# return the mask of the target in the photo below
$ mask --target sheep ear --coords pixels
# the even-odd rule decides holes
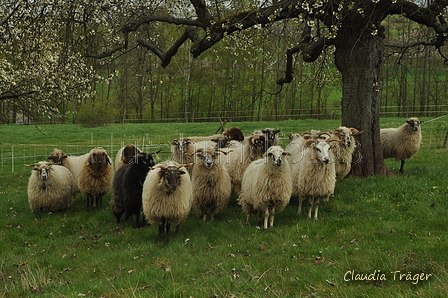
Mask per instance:
[[[275,130],[274,133],[276,134],[280,132],[282,130]]]
[[[293,155],[289,152],[285,151],[281,154],[284,156],[290,156]]]
[[[184,170],[179,170],[179,175],[182,175],[188,173],[184,171],[182,171]]]
[[[27,167],[35,167],[38,165],[36,164],[23,164]],[[37,168],[34,169],[37,170]]]
[[[112,165],[111,159],[108,157],[107,158],[107,163],[111,165]]]
[[[419,125],[420,124],[424,123],[424,121],[419,121]]]

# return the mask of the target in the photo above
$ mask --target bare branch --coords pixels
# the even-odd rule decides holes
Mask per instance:
[[[182,36],[175,41],[171,48],[164,52],[156,45],[150,42],[141,39],[137,40],[138,43],[152,52],[160,58],[162,62],[162,67],[165,68],[171,61],[172,57],[176,55],[180,47],[186,40],[190,39],[194,42],[199,39],[197,32],[197,28],[192,27],[188,26]]]
[[[210,25],[210,22],[213,18],[208,9],[204,0],[190,0],[190,1],[193,5],[195,8],[198,18],[202,24],[202,27],[205,27]]]
[[[125,45],[121,45],[111,50],[105,51],[103,53],[97,54],[86,54],[86,57],[90,57],[100,59],[111,56],[115,53],[124,49],[125,49]]]

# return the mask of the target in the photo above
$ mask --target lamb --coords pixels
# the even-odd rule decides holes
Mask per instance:
[[[176,233],[181,223],[187,218],[191,209],[193,200],[192,186],[188,172],[185,168],[186,164],[179,164],[171,161],[165,164],[158,164],[150,170],[143,185],[142,199],[143,211],[148,223],[152,225],[158,225],[159,229],[158,238],[160,243],[163,234],[166,230],[165,242],[169,242],[169,232],[172,224],[176,226]]]
[[[299,197],[298,213],[301,214],[302,202],[307,199],[309,204],[308,213],[308,218],[311,218],[312,211],[314,208],[314,219],[318,219],[318,211],[320,200],[328,201],[330,195],[334,193],[336,178],[333,153],[330,149],[333,145],[329,145],[339,140],[331,138],[327,140],[309,139],[304,142],[303,159],[298,162],[291,165],[292,169],[293,185],[292,194]]]
[[[383,159],[394,158],[397,160],[401,160],[401,165],[399,170],[400,174],[404,174],[404,166],[405,160],[412,159],[415,155],[419,151],[422,139],[421,129],[420,125],[425,121],[421,121],[417,118],[409,118],[404,125],[397,128],[393,128],[381,129],[380,132],[381,145],[383,149]]]
[[[350,173],[353,156],[356,146],[354,136],[363,132],[353,128],[348,128],[344,126],[339,127],[331,132],[332,137],[340,139],[342,141],[337,143],[337,146],[334,147],[333,152],[336,158],[335,166],[336,176],[336,181],[341,181]]]
[[[259,223],[260,227],[262,215],[264,212],[264,229],[268,229],[268,219],[270,228],[274,222],[274,215],[276,211],[282,211],[288,204],[290,200],[292,189],[292,183],[291,168],[288,162],[286,162],[285,156],[291,155],[279,146],[271,146],[263,156],[264,158],[259,160],[253,161],[247,168],[244,174],[242,182],[242,190],[237,201],[242,207],[243,211],[247,213],[247,220],[249,224],[250,215],[258,213],[259,217]]]
[[[160,153],[158,152],[145,153],[141,152],[136,154],[130,161],[119,168],[115,173],[112,186],[111,208],[117,223],[119,223],[123,214],[126,213],[126,220],[128,220],[132,214],[136,216],[136,227],[140,228],[140,216],[142,205],[142,189],[143,183],[151,167],[155,165],[153,154]]]
[[[98,209],[102,204],[102,197],[108,193],[112,186],[113,174],[114,174],[111,160],[105,149],[99,147],[91,150],[88,154],[84,155],[81,161],[81,169],[78,175],[78,186],[82,194],[86,196],[87,200],[87,205],[90,210],[93,210],[94,206]]]
[[[193,205],[195,210],[200,214],[204,221],[206,221],[208,211],[210,211],[210,215],[211,221],[214,221],[215,215],[226,208],[230,198],[231,192],[231,184],[230,177],[223,163],[219,162],[220,154],[228,154],[211,146],[208,146],[207,142],[196,143],[196,156],[199,160],[194,163],[191,176],[194,192],[194,198]]]
[[[232,127],[223,131],[221,135],[226,136],[229,141],[235,141],[242,142],[244,139],[244,135],[240,128],[238,127]]]
[[[254,135],[246,138],[241,146],[236,146],[232,148],[232,152],[228,155],[229,159],[227,166],[228,172],[231,178],[231,182],[233,191],[237,194],[239,194],[241,190],[241,183],[243,176],[245,170],[249,164],[253,161],[261,158],[266,151],[267,143],[264,135]]]
[[[55,165],[51,162],[42,161],[37,163],[25,166],[34,167],[29,178],[27,191],[30,208],[32,212],[46,211],[55,212],[65,210],[71,207],[73,200],[73,188],[74,188],[72,175],[68,169],[59,165]]]
[[[133,159],[136,154],[143,152],[133,144],[127,144],[127,145],[119,149],[117,153],[114,166],[115,166],[115,171],[117,171],[122,165],[127,164],[128,164],[131,159]]]

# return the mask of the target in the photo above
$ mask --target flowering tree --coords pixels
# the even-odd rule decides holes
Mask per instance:
[[[363,131],[360,137],[359,155],[362,160],[353,166],[353,174],[357,176],[385,175],[388,170],[384,164],[379,135],[379,95],[384,46],[384,29],[381,23],[388,15],[400,15],[432,29],[432,34],[419,44],[432,45],[439,49],[446,44],[448,29],[444,14],[448,4],[448,0],[436,0],[425,2],[417,2],[401,0],[362,0],[340,1],[325,0],[243,1],[196,0],[184,1],[166,1],[164,13],[159,15],[156,10],[151,13],[129,21],[121,30],[124,42],[115,46],[100,54],[91,55],[98,58],[103,58],[124,50],[132,44],[137,44],[148,49],[160,58],[162,66],[167,66],[182,44],[191,39],[190,52],[196,58],[230,34],[250,28],[258,28],[269,27],[275,22],[286,19],[295,19],[301,22],[303,30],[301,35],[286,53],[288,58],[285,67],[285,76],[277,81],[279,85],[291,82],[293,75],[292,63],[294,55],[301,55],[304,61],[314,62],[328,46],[334,46],[335,63],[342,76],[342,125],[353,127]],[[141,25],[158,22],[184,26],[184,33],[169,47],[163,47],[154,39],[130,38],[132,32],[136,32]]]
[[[81,46],[80,41],[73,38],[73,29],[72,25],[76,20],[81,21],[75,11],[64,1],[3,1],[0,5],[0,100],[4,113],[19,111],[30,117],[44,116],[50,119],[57,115],[63,115],[69,103],[83,100],[91,97],[90,83],[94,77],[93,67],[86,64],[83,55],[75,45]]]

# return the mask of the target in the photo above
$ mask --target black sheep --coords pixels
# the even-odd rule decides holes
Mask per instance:
[[[140,228],[140,216],[142,205],[142,193],[143,183],[150,168],[155,165],[152,155],[159,152],[143,153],[139,153],[130,160],[129,164],[125,164],[117,170],[114,177],[112,189],[113,191],[111,201],[113,214],[116,218],[117,223],[119,223],[123,214],[126,213],[126,220],[129,220],[131,215],[136,215],[136,227]]]

